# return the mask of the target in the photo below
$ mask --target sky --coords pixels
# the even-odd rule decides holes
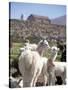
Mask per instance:
[[[23,18],[26,20],[28,17],[29,16],[32,14],[37,15],[43,16],[47,16],[51,19],[53,19],[60,16],[66,15],[66,6],[62,5],[56,5],[46,4],[42,4],[30,3],[26,3],[20,2],[22,3],[18,2],[12,2],[8,5],[10,6],[9,11],[11,20],[12,19],[20,19],[22,14],[23,14]]]

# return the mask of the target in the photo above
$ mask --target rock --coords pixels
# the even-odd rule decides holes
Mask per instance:
[[[23,80],[20,78],[15,78],[11,76],[10,75],[9,83],[9,87],[12,88],[19,88],[23,87]]]

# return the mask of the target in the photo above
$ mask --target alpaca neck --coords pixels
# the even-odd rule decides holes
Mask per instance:
[[[43,57],[44,49],[42,47],[38,47],[37,50],[41,57],[42,55]]]
[[[57,57],[57,53],[55,54],[52,53],[50,57],[50,60],[52,60],[52,62],[55,61],[56,57]]]
[[[57,53],[55,54],[52,53],[50,57],[50,60],[49,58],[47,62],[48,68],[48,69],[55,66],[53,62],[54,62],[57,56]]]

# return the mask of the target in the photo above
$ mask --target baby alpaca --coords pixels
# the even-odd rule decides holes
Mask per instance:
[[[59,50],[56,46],[53,46],[51,49],[51,55],[49,60],[48,58],[47,65],[47,71],[49,75],[48,81],[48,85],[55,85],[55,66],[54,62],[57,56],[57,54]]]
[[[57,47],[53,46],[51,50],[51,57],[48,61],[48,68],[49,78],[48,83],[49,81],[49,85],[55,85],[55,80],[57,76],[60,76],[62,78],[63,84],[66,84],[66,62],[59,62],[55,61],[55,60],[57,56],[57,54],[59,50]]]

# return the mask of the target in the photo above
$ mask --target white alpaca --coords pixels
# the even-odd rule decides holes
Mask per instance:
[[[55,60],[57,56],[58,51],[59,49],[57,47],[53,46],[51,50],[51,56],[49,60],[47,61],[48,63],[48,68],[49,78],[48,83],[49,81],[49,85],[55,85],[55,82],[56,76],[61,76],[62,79],[64,84],[67,82],[65,82],[66,80],[66,63],[64,62],[59,62],[55,61]]]
[[[54,85],[55,83],[55,67],[54,62],[57,56],[57,54],[59,50],[56,46],[53,46],[51,49],[51,53],[50,57],[47,62],[47,71],[49,75],[48,81],[48,85]]]
[[[29,48],[27,49],[23,52],[22,52],[20,57],[19,58],[19,69],[23,77],[23,87],[30,87],[35,86],[35,85],[37,81],[37,79],[41,72],[43,67],[43,60],[41,60],[41,56],[40,56],[43,52],[45,49],[46,47],[46,49],[49,48],[50,48],[48,42],[46,40],[42,41],[44,40],[40,41],[40,43],[38,45],[37,51],[31,51]],[[45,77],[46,77],[46,76],[45,75]]]

